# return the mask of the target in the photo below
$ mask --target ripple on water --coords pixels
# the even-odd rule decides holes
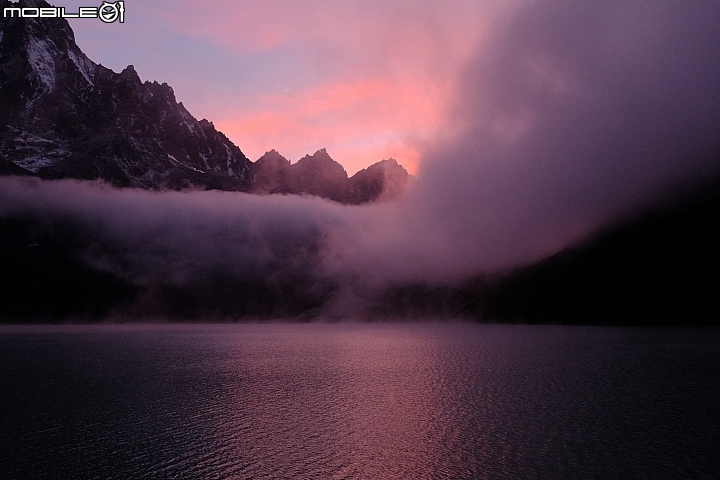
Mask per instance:
[[[0,477],[147,478],[591,478],[674,477],[711,478],[720,466],[715,450],[719,444],[720,336],[716,330],[656,330],[597,328],[409,324],[401,325],[283,325],[0,328],[0,416]]]

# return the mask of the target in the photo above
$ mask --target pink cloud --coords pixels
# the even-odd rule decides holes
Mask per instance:
[[[419,154],[418,147],[422,138],[429,135],[442,113],[442,91],[432,91],[434,86],[417,83],[401,84],[378,80],[322,85],[307,90],[257,98],[250,109],[231,111],[216,122],[217,126],[240,145],[252,160],[274,147],[293,161],[322,147],[328,148],[331,155],[344,165],[350,174],[382,159],[394,157],[414,172]]]
[[[203,92],[202,99],[182,98],[192,113],[209,118],[253,160],[273,147],[293,160],[324,146],[352,173],[390,155],[413,170],[419,158],[420,145],[442,125],[445,108],[452,94],[456,75],[475,50],[495,9],[487,4],[459,0],[452,2],[329,2],[291,3],[274,0],[241,2],[184,0],[171,3],[158,2],[137,6],[177,34],[212,44],[245,58],[280,62],[288,57],[287,91],[278,91],[278,78],[268,79],[267,84],[247,84],[248,79],[228,78],[228,82],[237,87],[233,95]],[[282,56],[267,56],[279,51],[285,52]]]

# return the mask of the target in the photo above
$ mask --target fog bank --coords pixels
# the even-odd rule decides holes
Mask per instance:
[[[505,8],[456,82],[455,102],[448,106],[444,128],[425,148],[414,184],[402,199],[395,202],[350,207],[314,197],[252,195],[212,191],[160,192],[115,189],[97,182],[45,181],[28,178],[0,177],[0,218],[29,216],[47,224],[70,222],[85,236],[78,254],[91,265],[139,285],[165,283],[187,288],[200,277],[219,273],[234,278],[282,284],[279,297],[287,285],[295,285],[330,312],[361,310],[377,290],[404,283],[442,285],[482,272],[502,269],[537,260],[562,248],[614,220],[631,215],[661,199],[669,187],[684,187],[718,170],[720,160],[720,35],[720,2],[606,2],[596,5],[554,1],[518,3],[509,13]]]

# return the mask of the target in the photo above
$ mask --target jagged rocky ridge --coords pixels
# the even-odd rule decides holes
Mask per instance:
[[[329,156],[325,149],[320,149],[313,155],[307,155],[294,164],[274,150],[267,152],[252,165],[253,181],[250,189],[251,193],[266,194],[308,194],[322,197],[346,204],[361,204],[379,200],[391,200],[400,196],[410,177],[407,171],[393,159],[384,160],[358,172],[349,179],[343,167]]]
[[[132,65],[117,73],[90,60],[78,47],[68,21],[58,18],[6,18],[0,18],[0,174],[33,175],[48,179],[68,178],[105,180],[117,186],[161,189],[204,188],[262,193],[311,194],[346,203],[358,204],[396,196],[410,176],[393,159],[380,162],[348,179],[344,169],[322,149],[292,165],[272,150],[254,163],[208,120],[197,120],[177,101],[171,87],[157,82],[142,82]],[[10,6],[29,7],[49,7],[43,0],[22,0],[17,4],[0,0],[0,9]]]

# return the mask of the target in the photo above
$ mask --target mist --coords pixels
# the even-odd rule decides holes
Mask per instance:
[[[296,310],[267,312],[280,315],[308,309],[327,314],[350,315],[368,307],[377,293],[392,286],[413,283],[441,286],[484,272],[499,271],[536,261],[590,235],[599,228],[652,206],[673,188],[684,188],[718,171],[720,155],[720,36],[720,5],[716,2],[606,2],[596,5],[555,2],[523,2],[502,10],[455,84],[455,101],[448,106],[444,126],[424,147],[416,179],[399,201],[349,207],[319,198],[210,191],[160,192],[113,188],[100,182],[44,181],[32,178],[0,178],[0,218],[31,218],[50,229],[56,224],[70,225],[82,239],[75,250],[86,264],[146,289],[146,296],[136,301],[140,309],[152,302],[156,284],[200,291],[215,298],[240,295],[236,289],[262,284],[269,301],[296,302]],[[236,279],[236,283],[218,282],[217,278]]]
[[[428,147],[418,172],[418,208],[452,233],[464,260],[480,268],[507,265],[535,260],[593,232],[596,228],[632,215],[674,189],[686,188],[702,177],[717,172],[720,162],[720,59],[716,53],[720,45],[715,26],[720,19],[720,5],[716,2],[606,2],[596,5],[554,1],[524,3],[491,33],[457,83],[456,102],[449,110],[447,138]]]
[[[486,33],[473,58],[456,82],[455,100],[448,108],[444,128],[424,149],[415,184],[401,204],[368,208],[363,223],[335,245],[336,269],[354,269],[357,282],[372,278],[371,283],[421,281],[438,284],[481,272],[502,271],[542,259],[607,227],[628,220],[720,171],[720,63],[720,43],[715,26],[720,19],[720,6],[716,3],[641,2],[630,6],[621,1],[592,6],[555,2],[522,2],[509,11],[498,8],[496,25]],[[341,238],[347,230],[333,233]]]
[[[439,283],[458,273],[451,271],[453,250],[445,248],[451,241],[442,232],[420,224],[422,217],[410,215],[412,205],[405,200],[362,206],[347,206],[313,196],[279,195],[261,196],[236,192],[205,191],[165,192],[116,188],[101,182],[70,180],[51,181],[22,177],[2,177],[0,181],[0,218],[28,219],[42,235],[70,237],[67,241],[84,263],[149,291],[143,302],[154,302],[155,289],[159,284],[183,291],[204,290],[200,295],[212,295],[212,304],[221,292],[210,292],[218,287],[230,296],[242,296],[232,288],[260,288],[260,295],[275,295],[279,304],[301,303],[338,316],[364,309],[372,297],[388,287],[406,282]],[[418,262],[418,252],[426,252],[427,260]],[[149,306],[144,304],[137,307],[145,311]]]

